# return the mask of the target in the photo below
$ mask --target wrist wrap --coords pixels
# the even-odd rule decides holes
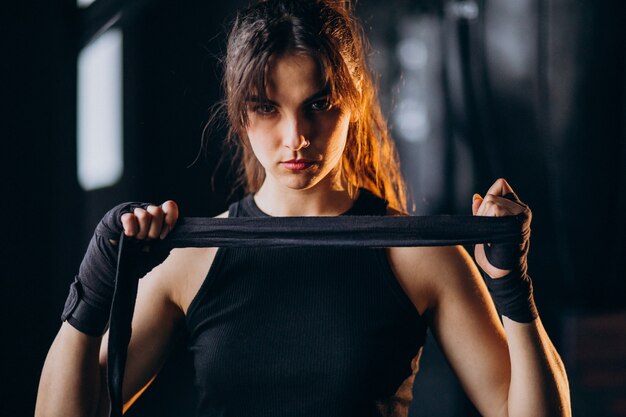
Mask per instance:
[[[508,274],[500,278],[492,278],[483,271],[483,277],[499,314],[507,317],[514,321],[522,323],[531,323],[538,315],[534,300],[532,282],[527,273],[527,257],[530,241],[530,226],[532,214],[528,206],[521,202],[515,194],[511,193],[504,195],[504,197],[522,206],[524,210],[515,217],[519,222],[520,228],[519,243],[497,243],[484,245],[485,255],[490,264],[502,270],[511,270]]]
[[[123,228],[121,221],[121,216],[126,213],[132,213],[136,207],[146,209],[151,203],[122,203],[106,213],[98,225],[91,239],[84,257],[80,265],[79,272],[71,286],[61,317],[65,321],[82,332],[92,336],[101,336],[107,329],[115,285],[115,281],[118,259],[118,244],[110,241],[119,241]],[[165,257],[160,253],[138,251],[140,254],[133,268],[135,276],[143,276],[155,265]],[[136,244],[145,245],[145,243],[129,239],[128,245]]]
[[[529,323],[535,320],[538,316],[533,294],[533,288],[531,278],[527,275],[520,276],[518,273],[511,273],[501,278],[494,279],[483,273],[485,281],[495,305],[500,315],[505,316],[514,321],[521,323]]]

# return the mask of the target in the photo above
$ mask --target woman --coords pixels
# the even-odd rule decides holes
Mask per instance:
[[[235,249],[189,248],[174,250],[140,282],[123,392],[128,402],[154,378],[180,333],[189,332],[199,394],[198,415],[406,416],[411,399],[411,388],[427,326],[431,329],[471,400],[483,415],[570,415],[568,384],[563,365],[541,324],[532,301],[532,288],[525,272],[526,249],[476,246],[476,257],[503,317],[501,323],[486,287],[469,255],[460,247],[364,249],[278,248]],[[240,13],[228,38],[225,79],[226,107],[231,129],[229,138],[240,147],[241,177],[249,195],[218,217],[281,216],[398,215],[407,212],[404,185],[366,65],[359,27],[347,9],[331,1],[269,0],[254,5]],[[39,389],[36,416],[99,415],[106,412],[107,397],[101,369],[106,360],[105,331],[114,275],[115,243],[103,239],[97,228],[65,306],[64,321],[46,359]],[[163,239],[175,227],[179,208],[169,200],[161,205],[121,205],[108,213],[98,227],[116,228],[139,240]],[[530,213],[501,178],[482,197],[475,195],[472,206],[474,216],[522,215],[530,222]]]

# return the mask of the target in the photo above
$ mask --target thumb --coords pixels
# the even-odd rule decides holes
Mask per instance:
[[[473,195],[472,208],[472,214],[475,215],[478,211],[483,200],[481,196],[477,193]]]

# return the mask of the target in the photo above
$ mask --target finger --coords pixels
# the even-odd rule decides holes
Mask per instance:
[[[512,188],[504,178],[500,178],[495,181],[489,189],[486,194],[491,194],[499,196],[503,196],[510,193],[515,194]]]
[[[477,215],[478,210],[483,200],[481,196],[477,193],[473,195],[472,208],[472,213],[473,215]]]
[[[489,212],[493,204],[493,201],[483,199],[477,211],[476,215],[479,216],[490,216]]]
[[[161,232],[160,239],[164,239],[167,235],[175,226],[179,216],[179,212],[177,204],[173,200],[168,200],[161,205],[162,209],[164,213],[164,226]]]
[[[509,198],[491,194],[487,194],[484,199],[485,202],[498,207],[507,211],[501,215],[515,215],[520,213],[525,210],[526,207],[523,203],[509,199]]]
[[[157,206],[151,205],[146,208],[146,210],[152,217],[149,230],[147,236],[150,239],[158,239],[164,227],[163,219],[164,221],[164,214],[162,208]]]
[[[484,216],[497,217],[509,215],[511,214],[510,211],[499,202],[492,199],[487,199],[487,196],[486,196],[478,210],[477,215],[480,216]]]
[[[141,208],[135,208],[133,212],[137,219],[139,225],[139,229],[135,237],[141,240],[146,239],[147,236],[150,229],[151,220],[152,216],[145,210]]]
[[[135,237],[139,230],[139,224],[136,216],[131,213],[126,213],[121,216],[121,220],[123,227],[125,236],[131,237]]]
[[[499,200],[487,199],[487,195],[478,210],[476,215],[481,216],[498,217],[515,215],[520,213],[524,210],[522,207],[508,200],[499,197]]]

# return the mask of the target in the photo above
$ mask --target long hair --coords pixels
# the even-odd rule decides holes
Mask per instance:
[[[376,89],[366,62],[365,43],[361,27],[344,2],[324,0],[264,0],[238,12],[228,38],[224,76],[225,106],[229,122],[227,144],[234,146],[235,163],[238,167],[238,185],[251,193],[258,191],[265,178],[265,171],[254,155],[246,134],[248,119],[246,103],[252,90],[265,100],[266,88],[266,68],[271,57],[287,53],[307,54],[318,62],[324,86],[328,88],[331,98],[350,110],[352,114],[341,164],[341,174],[347,183],[349,194],[354,195],[359,188],[363,188],[388,201],[390,207],[403,212],[407,211],[406,185],[401,173],[395,144],[389,136],[386,121],[381,112]]]

